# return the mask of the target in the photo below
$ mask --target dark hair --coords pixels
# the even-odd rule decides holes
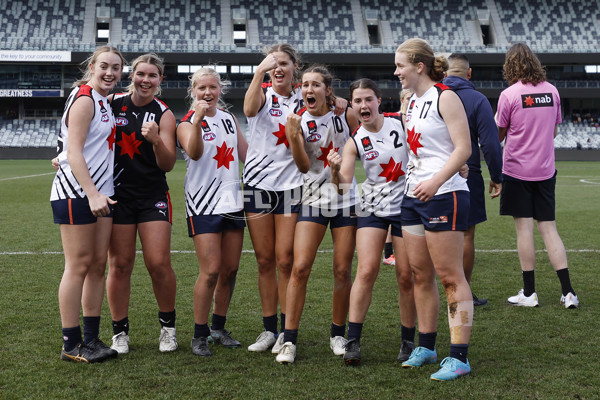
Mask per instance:
[[[467,66],[468,68],[469,64],[469,60],[467,56],[463,54],[457,53],[453,53],[447,58],[449,62],[453,60],[461,61],[465,63]]]
[[[323,81],[326,87],[327,88],[331,88],[331,92],[329,96],[327,96],[326,100],[327,104],[331,104],[334,99],[335,99],[334,90],[332,86],[333,81],[335,78],[327,68],[326,66],[319,64],[313,64],[303,71],[302,75],[309,73],[319,73],[323,77]]]
[[[506,54],[505,62],[503,66],[503,76],[511,86],[518,81],[522,81],[524,83],[532,83],[534,86],[546,80],[546,73],[538,58],[525,43],[516,43],[510,48]]]
[[[292,82],[293,86],[300,82],[300,75],[299,71],[301,67],[301,59],[298,51],[292,46],[289,44],[285,43],[283,44],[275,44],[265,50],[265,56],[275,52],[282,52],[287,54],[290,58],[293,63],[297,63],[298,67],[296,69],[292,78]]]
[[[396,52],[401,52],[407,54],[409,62],[415,65],[421,62],[424,64],[428,75],[433,81],[440,82],[444,77],[444,73],[448,68],[448,63],[445,57],[442,55],[436,57],[430,45],[426,40],[418,38],[411,38],[402,43],[397,49]]]
[[[382,98],[382,92],[374,81],[368,78],[362,78],[351,83],[349,89],[350,93],[350,97],[352,100],[354,90],[359,89],[371,89],[374,93],[377,98]]]

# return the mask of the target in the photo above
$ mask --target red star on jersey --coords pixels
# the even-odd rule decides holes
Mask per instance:
[[[421,137],[421,133],[416,133],[413,126],[413,128],[408,130],[408,136],[407,140],[410,148],[412,152],[416,155],[418,155],[417,150],[423,146],[419,141]]]
[[[217,147],[217,154],[213,157],[217,162],[217,169],[223,166],[229,170],[229,163],[234,161],[233,153],[234,147],[228,148],[225,141],[223,141],[222,145]]]
[[[534,104],[534,101],[532,97],[531,96],[527,96],[524,101],[525,104],[530,107]]]
[[[276,145],[285,144],[286,148],[289,148],[289,144],[287,138],[285,134],[285,125],[279,123],[279,130],[275,132],[271,133],[277,137],[277,141]]]
[[[322,153],[317,159],[323,161],[324,163],[324,168],[325,168],[330,165],[327,159],[327,156],[332,149],[337,152],[339,149],[339,147],[335,148],[333,148],[333,142],[330,142],[328,146],[326,147],[320,147],[320,149]]]
[[[142,143],[142,141],[135,138],[135,131],[129,135],[123,132],[122,139],[117,143],[121,148],[120,156],[126,154],[133,160],[134,154],[140,154],[139,147]]]
[[[402,170],[402,162],[397,164],[391,156],[389,162],[386,164],[379,164],[382,168],[382,172],[377,176],[386,177],[386,183],[392,181],[397,182],[399,177],[406,174]]]
[[[113,126],[113,127],[110,134],[107,138],[109,149],[110,150],[112,151],[116,138],[115,139],[116,131],[116,126]]]

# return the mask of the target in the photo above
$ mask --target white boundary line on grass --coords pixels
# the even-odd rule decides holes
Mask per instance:
[[[6,251],[0,252],[0,256],[13,255],[56,255],[63,254],[63,252],[57,251],[40,251],[42,252],[25,251],[17,252]],[[474,251],[481,253],[516,253],[517,249],[477,249]],[[600,249],[568,249],[566,253],[600,253]],[[170,254],[195,254],[195,251],[191,250],[172,250]],[[322,250],[318,250],[319,253],[332,253],[333,249],[324,249]],[[249,254],[253,254],[254,250],[245,249],[247,250],[242,250],[242,253]],[[536,253],[546,252],[546,250],[536,250]],[[142,254],[142,250],[137,250],[136,254]]]
[[[22,176],[13,177],[5,178],[0,179],[0,181],[4,181],[20,179],[36,177],[48,175],[53,175],[57,172],[51,172],[47,173],[39,174],[34,175]]]

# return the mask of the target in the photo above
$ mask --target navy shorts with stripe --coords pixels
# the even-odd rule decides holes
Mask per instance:
[[[431,231],[466,231],[468,227],[469,206],[470,200],[468,191],[455,191],[434,196],[428,202],[424,202],[412,197],[404,196],[401,208],[401,220],[403,226],[418,225],[424,225],[425,229]]]
[[[341,209],[325,210],[318,208],[306,206],[301,207],[297,222],[305,221],[306,222],[312,222],[327,226],[329,225],[331,229],[348,226],[357,226],[357,220],[356,207],[355,205]]]
[[[401,215],[395,215],[383,217],[376,216],[374,213],[365,213],[365,215],[358,216],[357,229],[368,227],[378,228],[387,231],[391,225],[391,235],[393,236],[402,237],[402,230]]]
[[[538,221],[555,221],[555,200],[556,170],[554,176],[549,179],[541,181],[525,181],[503,174],[504,179],[502,192],[500,198],[500,215],[508,215],[519,218],[532,218]]]
[[[54,223],[59,224],[78,225],[82,225],[96,223],[98,219],[92,213],[89,204],[88,197],[73,199],[63,199],[51,201],[52,210],[53,210]],[[109,204],[110,213],[104,217],[113,217],[113,206]]]
[[[156,195],[149,198],[142,198],[130,199],[116,198],[117,202],[114,206],[113,217],[113,224],[135,224],[153,221],[164,221],[172,223],[172,207],[169,192]]]
[[[244,229],[246,225],[243,211],[238,211],[238,212],[223,214],[214,214],[193,216],[187,218],[188,232],[189,236],[192,237],[199,234],[212,233],[221,233],[228,230]]]
[[[300,209],[301,187],[283,191],[273,191],[256,188],[245,184],[243,192],[244,210],[246,213],[269,214],[282,214],[299,213]]]

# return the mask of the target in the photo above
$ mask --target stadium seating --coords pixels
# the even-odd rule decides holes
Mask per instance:
[[[10,120],[0,122],[0,148],[13,147],[55,147],[57,143],[57,139],[60,128],[60,120],[56,119],[38,119],[36,120]]]

